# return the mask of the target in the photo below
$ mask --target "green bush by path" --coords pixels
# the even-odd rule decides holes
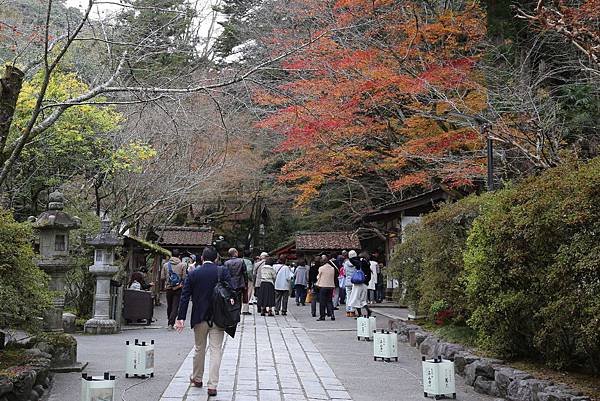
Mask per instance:
[[[414,224],[407,227],[403,233],[403,242],[397,245],[394,249],[390,260],[388,272],[402,284],[401,291],[397,292],[400,303],[409,305],[413,307],[418,307],[419,311],[423,309],[420,305],[422,296],[420,292],[420,283],[423,267],[422,247],[425,240],[425,231],[420,224]]]
[[[473,195],[453,203],[445,204],[437,211],[424,216],[419,224],[408,226],[404,234],[403,243],[396,247],[391,263],[392,268],[405,287],[405,301],[413,305],[418,304],[420,312],[429,313],[431,319],[435,318],[432,313],[438,309],[431,306],[445,305],[459,321],[463,321],[467,314],[464,281],[463,255],[466,245],[466,240],[472,223],[479,213],[481,204],[488,197]]]
[[[541,175],[495,193],[484,206],[482,214],[475,220],[468,239],[464,258],[467,275],[467,294],[471,317],[468,323],[477,331],[479,345],[504,357],[520,356],[539,357],[551,366],[561,368],[585,368],[596,372],[600,370],[600,157],[585,164],[572,164],[546,171]]]
[[[51,295],[48,289],[48,276],[34,264],[34,255],[31,245],[31,232],[29,226],[23,223],[17,223],[10,212],[0,209],[0,328],[20,328],[28,330],[35,330],[41,326],[41,319],[51,302]]]
[[[431,322],[440,311],[452,310],[455,325],[465,321],[474,330],[480,347],[500,357],[526,357],[542,361],[553,368],[585,370],[589,372],[600,372],[600,157],[586,163],[573,163],[556,168],[493,193],[468,197],[452,204],[443,205],[439,210],[423,217],[420,223],[408,227],[404,233],[404,242],[396,247],[390,264],[391,270],[404,285],[403,298],[407,303],[418,306],[421,313],[428,313]]]

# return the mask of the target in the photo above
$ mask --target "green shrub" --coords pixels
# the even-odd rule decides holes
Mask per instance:
[[[497,192],[485,205],[483,212],[475,221],[469,237],[464,260],[467,273],[467,295],[472,314],[469,323],[477,332],[480,345],[503,356],[540,356],[553,367],[568,368],[585,366],[597,372],[600,368],[600,245],[600,158],[586,164],[568,165],[544,172],[541,176],[529,179],[518,185]]]
[[[31,232],[29,226],[23,223],[17,223],[10,212],[0,209],[0,306],[0,328],[19,328],[29,330],[34,330],[41,327],[41,319],[51,302],[51,294],[48,289],[48,276],[34,264],[34,255],[31,245]]]
[[[424,327],[429,330],[438,337],[448,342],[459,344],[469,347],[474,347],[476,344],[476,333],[471,328],[464,325],[449,324],[441,326],[432,324],[432,325]]]
[[[422,246],[424,232],[419,224],[414,224],[405,229],[403,242],[397,245],[394,250],[390,260],[389,273],[401,283],[402,289],[397,293],[399,301],[416,309],[421,309],[419,305],[421,298],[420,288],[419,284],[422,272],[422,267],[423,263],[421,246]]]
[[[431,316],[435,316],[439,313],[448,309],[450,308],[445,300],[438,300],[431,304],[430,309],[429,307],[430,315]]]
[[[433,312],[432,306],[444,301],[445,309],[450,309],[455,317],[463,322],[467,314],[464,281],[463,255],[469,230],[474,219],[479,213],[481,204],[487,199],[488,195],[480,196],[473,195],[455,202],[442,205],[439,210],[424,216],[418,224],[408,226],[404,234],[403,243],[397,246],[392,257],[391,265],[396,276],[405,286],[405,300],[412,305],[418,305],[421,312],[429,312],[429,317],[433,319],[438,311]]]

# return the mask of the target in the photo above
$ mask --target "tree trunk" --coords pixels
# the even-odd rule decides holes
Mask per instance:
[[[5,70],[4,77],[0,78],[0,165],[4,163],[2,155],[8,138],[9,132],[15,111],[17,100],[23,83],[24,73],[16,67],[10,65],[6,65]]]

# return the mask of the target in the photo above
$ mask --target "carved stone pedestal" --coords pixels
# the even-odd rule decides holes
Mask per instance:
[[[97,280],[96,287],[94,317],[85,323],[84,328],[85,333],[92,334],[112,334],[117,333],[118,329],[117,321],[110,319],[110,278],[118,271],[117,267],[109,265],[94,265],[89,268],[90,273],[94,274]]]

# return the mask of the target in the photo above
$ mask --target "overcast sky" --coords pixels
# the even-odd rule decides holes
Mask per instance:
[[[195,4],[198,17],[198,22],[200,25],[199,36],[206,38],[212,25],[213,32],[210,43],[220,33],[221,29],[220,25],[211,23],[214,17],[214,12],[213,7],[219,5],[222,0],[187,0],[191,4]],[[94,6],[91,13],[91,19],[114,18],[116,14],[125,8],[118,4],[120,0],[94,0]],[[75,7],[83,10],[88,4],[88,0],[65,0],[66,5],[70,7]],[[200,48],[205,45],[199,44]]]
[[[117,4],[120,0],[94,0],[94,6],[92,12],[92,18],[110,18],[123,9],[124,8]],[[205,22],[206,28],[203,33],[209,29],[210,23],[210,18],[206,18],[213,13],[213,7],[220,4],[222,0],[187,0],[191,3],[196,4],[196,10],[198,14],[199,20]],[[66,0],[65,2],[68,7],[76,7],[82,9],[87,6],[89,0]]]

